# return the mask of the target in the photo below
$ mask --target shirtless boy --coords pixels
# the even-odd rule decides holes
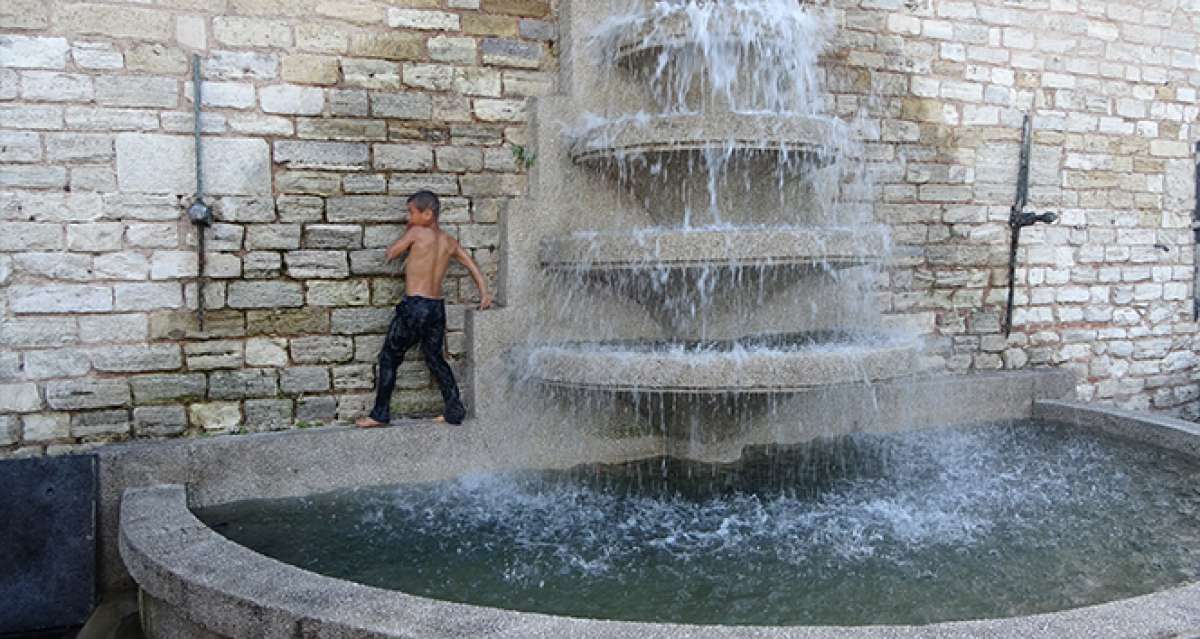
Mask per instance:
[[[390,421],[390,401],[396,380],[396,372],[407,350],[419,343],[427,366],[438,381],[444,401],[444,413],[438,420],[460,425],[466,414],[453,373],[443,356],[445,325],[445,306],[442,297],[442,284],[452,259],[459,261],[467,268],[481,295],[480,310],[492,306],[492,299],[482,275],[472,258],[455,239],[439,227],[440,201],[432,192],[422,191],[409,196],[407,203],[409,217],[407,231],[387,250],[386,259],[390,262],[409,252],[405,267],[406,295],[398,305],[378,360],[379,365],[375,405],[370,414],[356,421],[359,428],[383,427]]]

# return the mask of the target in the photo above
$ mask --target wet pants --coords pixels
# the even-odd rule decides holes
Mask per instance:
[[[443,356],[443,351],[446,319],[444,300],[407,295],[396,307],[396,311],[378,359],[379,366],[375,405],[369,417],[385,424],[390,421],[390,400],[395,386],[397,369],[402,363],[406,350],[419,343],[427,366],[439,384],[445,405],[443,416],[448,423],[460,424],[465,416],[465,411],[453,373]]]

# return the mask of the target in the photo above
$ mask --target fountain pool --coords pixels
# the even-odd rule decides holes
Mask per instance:
[[[897,435],[854,437],[753,454],[731,465],[692,464],[659,458],[618,465],[583,466],[569,471],[468,475],[453,481],[355,489],[294,499],[238,502],[200,510],[200,519],[233,540],[266,555],[318,573],[427,597],[531,612],[632,621],[738,625],[833,625],[912,624],[1045,613],[1144,594],[1197,579],[1200,568],[1200,465],[1182,455],[1058,424],[1027,421]]]

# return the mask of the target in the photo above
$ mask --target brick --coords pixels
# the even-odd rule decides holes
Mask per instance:
[[[260,101],[263,110],[268,113],[294,114],[301,115],[313,115],[321,113],[324,109],[325,99],[324,90],[317,88],[292,85],[275,85],[262,88],[260,94]]]
[[[106,134],[74,133],[48,133],[46,139],[47,159],[54,162],[104,162],[112,160],[115,156],[113,136]]]
[[[127,341],[134,342],[147,340],[148,331],[148,320],[145,315],[129,314],[122,315],[82,316],[78,318],[79,334],[81,340],[85,342],[118,342]]]
[[[349,276],[349,267],[345,253],[341,251],[324,251],[303,250],[299,251],[290,251],[285,254],[285,262],[288,276],[298,279],[337,279]]]
[[[369,2],[337,0],[318,3],[316,7],[316,13],[323,16],[355,23],[371,25],[383,23],[385,15],[383,9],[377,4]]]
[[[209,432],[236,431],[242,420],[240,403],[236,402],[210,402],[201,404],[193,404],[188,408],[191,423]]]
[[[208,48],[207,35],[207,27],[205,18],[198,16],[177,16],[176,21],[176,41],[185,48],[200,51]]]
[[[380,60],[354,59],[346,58],[341,61],[343,78],[346,85],[356,86],[369,89],[395,89],[401,86],[400,65],[395,63]]]
[[[480,45],[482,60],[485,65],[492,65],[535,69],[540,66],[543,58],[544,50],[540,44],[497,38],[485,38]]]
[[[460,68],[456,70],[455,89],[464,95],[492,97],[499,97],[502,92],[502,73],[494,69],[478,68]]]
[[[219,43],[227,46],[238,47],[282,48],[292,46],[292,34],[290,28],[286,22],[270,19],[233,16],[218,16],[213,19],[213,37]]]
[[[340,334],[356,335],[367,333],[383,333],[387,331],[394,314],[393,308],[388,307],[373,307],[369,308],[335,309],[332,316],[332,332]]]
[[[193,251],[154,251],[151,260],[151,279],[157,280],[187,278],[194,277],[199,274],[198,255]]]
[[[142,73],[170,75],[187,73],[190,68],[190,62],[188,56],[180,49],[157,43],[144,43],[134,45],[127,49],[124,55],[125,67],[131,71]]]
[[[527,39],[545,41],[551,41],[556,39],[557,35],[555,23],[550,21],[531,19],[523,19],[519,21],[518,30],[520,36]]]
[[[446,91],[453,88],[455,79],[455,67],[443,64],[413,63],[404,63],[403,68],[403,81],[405,85],[432,91]]]
[[[149,111],[130,109],[114,109],[83,107],[69,107],[65,113],[66,128],[75,129],[100,130],[109,131],[149,131],[159,128],[159,120],[155,113]]]
[[[200,373],[189,373],[185,374],[163,374],[141,375],[130,377],[129,381],[135,401],[139,403],[201,399],[205,396],[207,385],[206,377]]]
[[[278,77],[279,67],[279,57],[274,54],[255,52],[213,51],[208,58],[202,61],[202,71],[205,78],[221,80],[272,80]]]
[[[462,18],[462,28],[464,33],[472,35],[495,36],[505,36],[516,37],[518,33],[518,21],[514,17],[502,15],[465,14]]]
[[[66,168],[49,166],[11,165],[0,175],[0,187],[47,188],[61,188],[66,186]]]
[[[138,283],[118,284],[114,285],[115,304],[114,309],[118,311],[141,311],[161,309],[180,308],[182,304],[182,290],[178,282],[161,282],[159,283]]]
[[[230,283],[228,291],[228,305],[233,308],[253,309],[258,308],[295,307],[303,305],[303,292],[301,287],[298,283],[286,282],[270,282],[236,281]]]
[[[61,28],[74,33],[103,35],[118,38],[146,39],[160,41],[168,41],[174,33],[174,22],[170,13],[165,11],[125,6],[97,4],[73,4],[60,7],[55,16],[55,23]]]
[[[61,129],[63,125],[63,110],[61,106],[43,105],[0,105],[0,127],[22,129]]]
[[[0,132],[0,162],[8,163],[27,162],[37,162],[42,159],[43,153],[40,134],[31,132]]]
[[[261,400],[249,400],[244,403],[245,419],[245,429],[249,432],[262,432],[284,430],[290,428],[292,423],[292,401],[285,399],[265,399]]]
[[[286,340],[278,339],[254,338],[246,341],[245,348],[245,361],[247,365],[254,366],[284,367],[288,362],[287,345]]]
[[[9,318],[0,324],[0,344],[11,347],[45,347],[56,348],[78,342],[78,329],[74,318],[41,317],[34,319]]]
[[[401,32],[362,32],[353,34],[349,42],[348,53],[352,56],[367,58],[379,58],[387,60],[418,60],[424,57],[423,37],[418,34]]]
[[[38,313],[59,313],[104,312],[113,310],[113,290],[106,286],[56,284],[52,285],[15,285],[9,287],[9,304],[12,311],[19,314]]]
[[[112,407],[129,405],[130,399],[129,382],[119,379],[80,379],[67,381],[51,382],[46,383],[46,402],[53,410],[75,410]]]
[[[92,80],[89,76],[82,74],[65,73],[49,71],[27,71],[21,73],[22,98],[29,101],[62,102],[82,102],[91,101],[94,94]]]
[[[172,370],[182,366],[182,354],[178,345],[170,344],[158,344],[154,345],[127,345],[98,347],[91,350],[92,365],[99,371],[108,372],[130,372]]]
[[[291,168],[330,169],[349,169],[366,168],[369,152],[367,144],[343,142],[285,141],[274,142],[275,162]],[[336,189],[339,183],[336,176],[331,176],[332,188]]]
[[[549,0],[480,0],[481,10],[487,13],[494,13],[532,17],[541,17],[549,14],[550,10]]]
[[[81,281],[85,282],[91,279],[92,259],[89,255],[54,253],[33,252],[14,255],[12,266],[15,272],[49,279]]]
[[[247,316],[247,324],[252,335],[293,335],[328,332],[329,328],[329,318],[326,310],[317,308],[305,308],[303,309],[276,309],[260,311],[248,311]]]
[[[342,191],[348,194],[370,194],[385,193],[387,190],[387,181],[385,176],[381,174],[349,174],[342,177]]]
[[[432,98],[427,94],[412,92],[372,92],[370,96],[371,114],[377,117],[411,120],[416,119],[429,119],[432,115]]]
[[[405,171],[420,171],[433,169],[433,154],[431,146],[422,144],[373,144],[373,150],[374,158],[373,165],[375,169]]]
[[[362,227],[355,225],[317,225],[307,225],[304,230],[303,244],[305,248],[316,249],[345,249],[362,248]]]
[[[334,57],[305,54],[291,54],[283,56],[282,63],[282,79],[286,82],[300,84],[334,85],[339,81],[340,65],[338,59]]]
[[[79,438],[102,437],[108,435],[126,435],[130,432],[131,426],[128,410],[105,410],[74,414],[71,418],[70,436]]]
[[[70,434],[70,415],[66,413],[42,413],[27,415],[22,418],[23,427],[22,434],[22,440],[29,442],[41,442],[67,438]]]
[[[156,107],[173,108],[177,106],[179,101],[179,83],[173,78],[142,76],[100,76],[95,79],[95,90],[96,100],[100,105],[124,107]]]
[[[296,400],[296,421],[326,423],[336,420],[337,400],[332,397],[301,397]]]
[[[218,200],[215,207],[215,216],[218,220],[230,222],[273,222],[276,218],[275,201],[269,196],[261,196],[259,197],[223,197]]]
[[[331,114],[345,116],[366,116],[369,112],[368,92],[360,90],[331,90],[329,94],[330,110]],[[395,82],[399,83],[399,78],[397,74]]]
[[[474,104],[474,110],[477,117],[482,121],[499,122],[524,122],[527,118],[525,111],[526,101],[522,99],[518,100],[488,99],[475,99]]]
[[[168,223],[132,223],[125,225],[117,224],[118,229],[124,227],[125,231],[125,240],[131,248],[171,248],[179,245],[178,224]],[[83,229],[93,228],[98,225],[83,226]]]
[[[351,281],[336,281],[332,282],[314,281],[308,283],[306,301],[308,305],[317,306],[363,306],[370,302],[370,288],[366,280],[353,280]]]
[[[380,222],[399,222],[406,219],[407,213],[404,198],[387,196],[346,196],[331,199],[327,201],[327,218],[330,222],[339,223]]]
[[[303,364],[322,363],[332,363],[349,361],[353,354],[353,342],[349,337],[335,336],[317,336],[315,337],[302,337],[291,340],[290,347],[293,361]]]
[[[333,53],[344,53],[349,47],[349,33],[344,29],[337,26],[321,23],[306,23],[296,25],[296,36],[297,49]]]
[[[386,123],[380,120],[365,120],[353,118],[304,118],[297,121],[296,133],[298,137],[306,139],[318,139],[354,141],[385,140],[387,136]]]
[[[209,381],[209,397],[215,399],[240,399],[260,397],[274,397],[277,393],[277,372],[272,369],[249,369],[236,371],[215,371],[210,374]]]
[[[14,412],[19,413],[37,412],[41,407],[41,400],[36,383],[21,383],[19,384],[0,384],[0,413]]]
[[[328,369],[321,367],[293,367],[281,371],[280,384],[281,391],[286,394],[296,395],[303,393],[324,392],[330,390],[330,378]]]
[[[50,6],[39,0],[8,0],[0,6],[0,28],[7,29],[44,29],[50,25],[49,12]]]
[[[474,64],[477,59],[477,47],[475,39],[470,37],[434,36],[427,41],[427,48],[431,61],[464,64]]]
[[[202,83],[201,101],[202,105],[211,107],[222,108],[248,109],[254,107],[257,103],[257,97],[255,89],[252,84],[244,82],[209,81]],[[189,104],[193,101],[194,91],[193,84],[187,81],[184,86],[184,95],[186,100]]]
[[[0,67],[59,69],[64,68],[70,48],[66,40],[58,37],[36,37],[11,34],[0,35]]]
[[[280,196],[277,200],[277,207],[281,222],[315,222],[323,220],[324,210],[324,200],[317,197],[291,195],[293,196]]]
[[[157,406],[153,407],[138,407],[133,410],[133,431],[136,436],[151,437],[165,437],[181,434],[186,430],[188,423],[186,412],[182,406]]]
[[[479,172],[483,167],[483,156],[480,149],[469,147],[440,147],[436,149],[437,167],[439,171],[454,172]]]
[[[395,28],[408,28],[428,30],[456,31],[460,29],[460,20],[457,14],[447,12],[415,9],[406,9],[390,7],[387,12],[387,26]]]
[[[244,360],[242,350],[242,342],[234,340],[209,340],[184,344],[184,350],[188,369],[193,371],[238,368],[242,367]]]

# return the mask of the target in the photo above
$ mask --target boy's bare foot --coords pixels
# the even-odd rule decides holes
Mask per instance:
[[[440,424],[446,422],[445,417],[441,415],[440,415],[436,417],[435,417],[433,421]]]
[[[356,427],[366,429],[375,428],[381,428],[387,426],[387,424],[376,420],[368,416],[359,418],[356,422]]]

